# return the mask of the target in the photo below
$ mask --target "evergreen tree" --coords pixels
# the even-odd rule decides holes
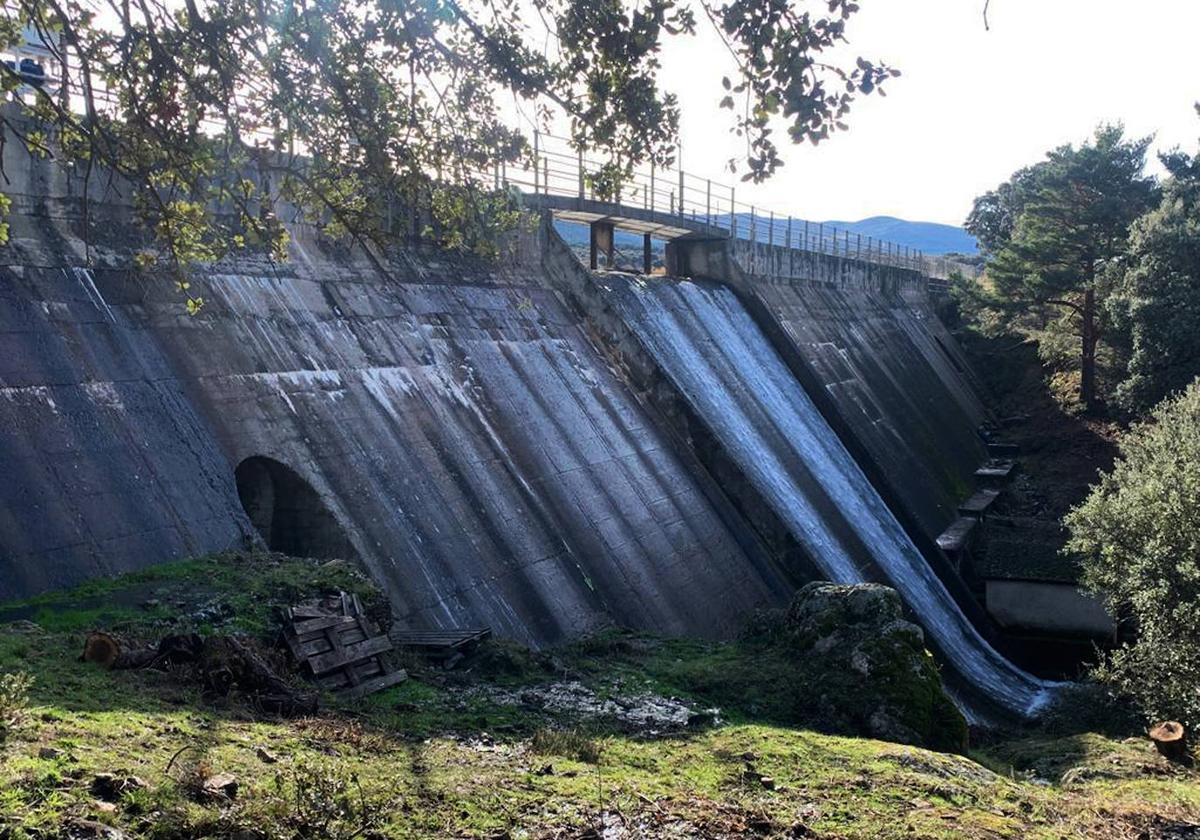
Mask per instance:
[[[1141,411],[1185,387],[1200,371],[1200,157],[1176,153],[1162,157],[1170,176],[1165,182],[1161,204],[1133,226],[1128,263],[1112,309],[1128,331],[1131,344],[1128,378],[1118,387],[1118,399],[1128,410]]]
[[[1076,349],[1080,399],[1089,410],[1097,406],[1096,369],[1097,349],[1104,332],[1102,301],[1108,294],[1103,272],[1126,248],[1130,224],[1154,205],[1158,192],[1155,181],[1143,174],[1150,138],[1127,139],[1120,125],[1100,126],[1091,141],[1078,147],[1067,145],[1051,151],[1044,162],[1018,173],[1007,186],[1009,206],[1016,216],[1006,236],[1002,217],[996,225],[995,254],[988,264],[988,303],[1019,327],[1036,324],[1049,342],[1070,340]]]

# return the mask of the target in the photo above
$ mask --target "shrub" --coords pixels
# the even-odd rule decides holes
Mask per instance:
[[[0,741],[4,740],[12,729],[16,728],[25,718],[28,702],[28,692],[34,679],[26,673],[17,671],[0,675]]]
[[[1200,382],[1194,382],[1181,394],[1160,404],[1148,422],[1135,426],[1121,442],[1118,463],[1093,489],[1089,497],[1065,518],[1071,536],[1066,549],[1082,558],[1085,587],[1101,597],[1112,615],[1126,618],[1135,632],[1135,638],[1107,656],[1095,674],[1135,700],[1149,719],[1177,718],[1192,728],[1200,727],[1200,506],[1196,501],[1200,496]]]

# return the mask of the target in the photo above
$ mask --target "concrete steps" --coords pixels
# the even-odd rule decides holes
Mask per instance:
[[[957,510],[960,516],[976,519],[982,519],[988,510],[1000,495],[1001,491],[997,489],[989,489],[985,488],[978,491],[965,501],[959,505]]]

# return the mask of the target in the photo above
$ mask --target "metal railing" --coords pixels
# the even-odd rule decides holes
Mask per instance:
[[[594,176],[604,168],[606,162],[585,156],[572,148],[565,138],[535,131],[532,152],[524,164],[498,166],[492,174],[495,188],[514,187],[533,194],[588,199],[661,214],[664,221],[674,220],[720,230],[737,239],[774,246],[831,255],[913,270],[930,279],[948,280],[956,273],[973,277],[978,271],[975,267],[900,244],[767,209],[737,200],[736,186],[692,174],[678,167],[666,169],[651,165],[634,169],[631,175],[607,190],[598,189]]]
[[[736,186],[686,172],[681,167],[659,168],[652,165],[635,168],[630,176],[606,191],[599,190],[594,175],[604,169],[607,162],[588,157],[573,148],[566,138],[534,130],[532,151],[522,165],[499,164],[491,174],[494,188],[514,187],[540,195],[552,195],[594,200],[641,209],[653,214],[723,231],[734,239],[858,260],[916,271],[930,280],[948,281],[958,274],[968,277],[979,276],[979,268],[903,245],[738,201]],[[46,93],[57,97],[66,108],[82,113],[85,109],[84,94],[73,72],[65,72],[44,49],[34,52],[47,66]],[[92,106],[112,117],[119,117],[120,106],[116,97],[99,82],[90,92]],[[260,128],[242,134],[243,140],[268,145],[278,145],[271,130]],[[204,119],[203,128],[215,135],[225,129],[220,120]],[[8,52],[18,61],[25,52],[19,48]],[[16,93],[19,98],[37,95],[31,90]],[[485,183],[490,173],[475,173]]]

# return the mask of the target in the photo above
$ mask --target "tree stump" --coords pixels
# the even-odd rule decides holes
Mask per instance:
[[[1160,754],[1172,761],[1180,762],[1186,760],[1186,748],[1185,729],[1181,723],[1174,721],[1164,721],[1150,729],[1149,736]]]
[[[93,631],[87,636],[82,656],[83,661],[92,662],[99,664],[106,668],[112,668],[114,664],[121,655],[121,646],[117,639],[109,634],[99,631]]]

